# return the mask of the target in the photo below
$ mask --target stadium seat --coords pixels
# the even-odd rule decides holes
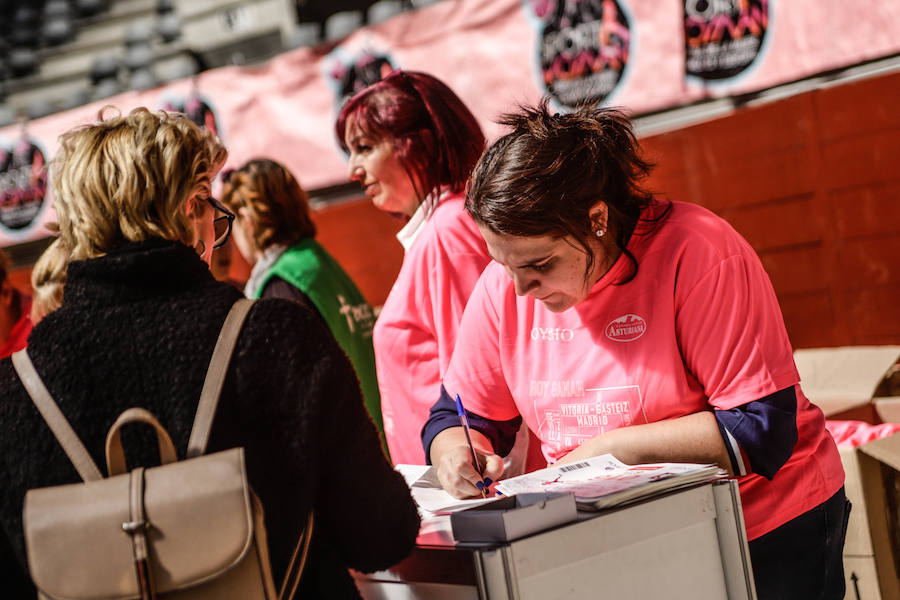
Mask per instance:
[[[157,14],[162,15],[169,13],[175,12],[175,0],[157,0],[156,5],[156,10]]]
[[[149,44],[152,40],[154,36],[154,27],[150,21],[143,20],[131,22],[127,27],[124,36],[124,42],[126,46],[131,46],[143,44]]]
[[[158,20],[157,31],[164,42],[169,43],[175,41],[181,37],[181,20],[175,12],[168,12],[161,15]]]
[[[82,17],[90,17],[100,13],[107,8],[105,0],[75,0],[74,6],[78,15]]]
[[[43,13],[43,17],[45,21],[61,17],[70,18],[72,13],[71,7],[66,0],[49,0],[44,6]]]
[[[316,45],[320,40],[320,27],[318,23],[300,23],[290,32],[285,41],[285,47],[290,48],[294,48],[312,46]]]
[[[124,60],[124,64],[129,71],[134,71],[147,68],[154,62],[154,52],[152,48],[149,44],[144,43],[133,45],[127,48]]]
[[[91,93],[90,89],[86,87],[82,87],[70,92],[64,96],[60,103],[60,110],[66,110],[78,107],[87,103],[91,100]]]
[[[380,0],[369,7],[367,11],[367,23],[374,24],[380,23],[404,11],[399,0]]]
[[[5,102],[0,102],[0,127],[1,127],[13,124],[16,122],[16,113],[14,109]]]
[[[163,83],[193,76],[198,72],[198,67],[196,62],[190,55],[179,55],[160,64],[157,70]]]
[[[112,78],[117,78],[120,65],[119,58],[113,55],[100,55],[95,58],[92,64],[90,74],[91,80],[95,85],[102,80]]]
[[[29,119],[37,119],[57,112],[58,108],[54,102],[47,98],[39,98],[29,103],[27,107],[27,115]]]
[[[325,36],[326,40],[331,41],[337,40],[348,36],[363,25],[363,20],[362,13],[358,11],[342,11],[333,14],[325,21]]]
[[[68,16],[55,16],[45,21],[42,30],[42,36],[45,43],[52,46],[60,45],[74,38],[75,33],[73,24],[71,20]]]
[[[130,89],[140,91],[150,89],[158,85],[156,77],[149,68],[142,68],[131,72],[129,80],[129,85]]]
[[[93,99],[98,100],[103,99],[120,93],[123,91],[121,83],[115,78],[110,77],[98,81],[94,87],[93,94]]]
[[[11,50],[8,57],[8,63],[9,69],[13,77],[22,77],[36,73],[38,66],[38,60],[36,52],[32,48],[16,47]]]

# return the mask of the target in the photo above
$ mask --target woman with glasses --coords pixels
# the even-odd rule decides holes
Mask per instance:
[[[466,180],[484,147],[485,139],[474,116],[452,90],[439,80],[425,73],[396,71],[352,96],[343,106],[335,126],[339,142],[349,155],[349,179],[359,182],[376,207],[397,217],[405,224],[397,236],[405,251],[401,269],[375,325],[374,338],[377,373],[387,442],[393,463],[426,464],[419,433],[440,390],[440,383],[455,343],[458,324],[471,290],[489,259],[483,238],[462,205]]]
[[[236,170],[228,171],[223,175],[222,202],[237,215],[234,241],[239,251],[253,268],[244,290],[248,298],[285,298],[305,305],[319,315],[351,362],[359,379],[368,412],[381,432],[382,422],[372,339],[372,331],[375,319],[372,309],[354,283],[333,257],[315,240],[316,228],[310,216],[307,195],[287,168],[270,159],[253,159]]]
[[[227,154],[217,139],[181,115],[137,109],[126,115],[101,113],[99,122],[65,133],[50,170],[60,234],[69,259],[62,305],[34,326],[27,351],[39,375],[96,464],[105,464],[104,443],[108,428],[125,409],[139,405],[154,414],[170,434],[180,457],[184,456],[210,358],[227,312],[242,295],[232,286],[215,280],[208,269],[211,252],[227,235],[229,217],[210,196],[211,184]],[[313,539],[297,598],[360,598],[347,568],[370,572],[397,563],[412,549],[420,521],[405,482],[384,457],[376,430],[366,413],[351,364],[316,315],[293,302],[269,298],[255,302],[243,326],[225,378],[208,444],[208,452],[243,446],[249,483],[264,505],[273,576],[280,583],[310,510],[316,515]],[[23,498],[28,489],[80,481],[75,469],[28,397],[8,358],[0,361],[0,424],[0,564],[4,564],[4,597],[36,597],[28,573],[22,521]],[[155,437],[138,428],[125,443],[130,467],[158,465]],[[365,498],[366,510],[359,510],[359,498]]]
[[[233,225],[236,215],[215,198],[210,196],[206,198],[206,202],[215,210],[215,216],[213,222],[214,238],[213,245],[213,249],[217,249],[223,246],[231,236]]]

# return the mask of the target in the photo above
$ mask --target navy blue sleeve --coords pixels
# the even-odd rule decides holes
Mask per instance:
[[[729,410],[718,410],[714,411],[721,434],[730,457],[734,473],[738,475],[745,475],[751,472],[761,475],[771,480],[792,454],[798,438],[798,432],[796,420],[797,410],[797,401],[794,386],[777,391],[763,398]],[[749,467],[745,464],[744,455],[748,459]]]
[[[519,416],[507,421],[493,421],[466,410],[469,422],[470,428],[478,431],[486,436],[491,443],[495,453],[502,457],[508,455],[515,443],[516,435],[521,425],[523,419]],[[422,429],[421,435],[427,463],[431,465],[430,452],[430,447],[433,440],[440,432],[447,428],[460,426],[460,418],[456,409],[456,404],[442,384],[440,399],[431,407],[429,417]]]

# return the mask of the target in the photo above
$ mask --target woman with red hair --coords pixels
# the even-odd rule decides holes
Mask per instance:
[[[406,250],[401,270],[374,327],[374,343],[385,433],[392,460],[396,463],[425,464],[420,432],[431,406],[440,394],[441,380],[454,346],[458,324],[470,293],[489,258],[483,238],[464,208],[464,186],[485,145],[485,138],[474,116],[446,85],[426,73],[396,71],[357,93],[344,105],[336,124],[336,135],[349,155],[349,177],[362,185],[376,207],[406,222],[397,237]]]

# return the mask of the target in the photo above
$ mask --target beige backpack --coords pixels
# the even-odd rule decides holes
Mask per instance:
[[[24,350],[13,355],[13,364],[21,380],[84,482],[29,490],[24,501],[24,527],[29,569],[40,599],[197,599],[283,600],[293,597],[303,568],[313,528],[311,512],[279,592],[275,592],[269,560],[262,506],[248,485],[242,447],[204,455],[220,392],[237,337],[252,301],[241,299],[231,309],[221,331],[207,373],[189,441],[186,460],[178,460],[170,436],[151,413],[139,407],[125,410],[110,428],[106,441],[107,478],[103,478],[91,457],[51,397]],[[126,471],[120,432],[122,425],[138,421],[155,427],[162,466]]]

